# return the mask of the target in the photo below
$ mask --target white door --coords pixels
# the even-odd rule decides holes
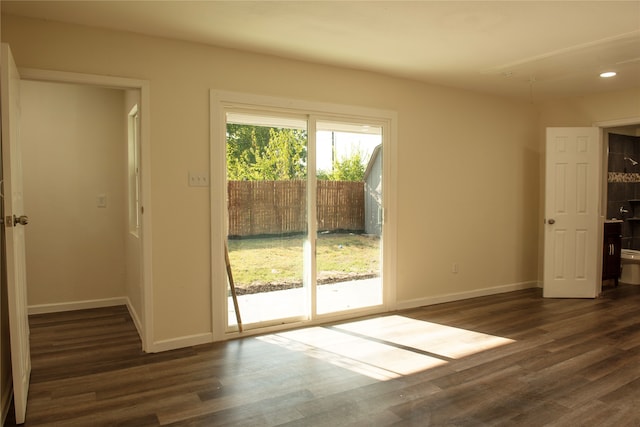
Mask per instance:
[[[598,295],[600,287],[599,266],[602,261],[599,230],[601,222],[599,214],[601,163],[600,130],[596,126],[587,128],[548,128],[546,138],[546,189],[545,193],[544,297],[587,298],[594,298]]]
[[[2,60],[0,81],[2,128],[2,154],[3,208],[5,237],[8,307],[13,378],[14,400],[17,424],[23,424],[25,418],[31,368],[26,286],[25,251],[25,238],[24,231],[27,220],[23,211],[22,172],[19,123],[20,107],[19,89],[20,77],[8,45],[3,43],[1,49]]]

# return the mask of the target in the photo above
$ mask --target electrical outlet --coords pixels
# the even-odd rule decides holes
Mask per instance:
[[[96,206],[99,208],[106,208],[107,206],[107,198],[106,194],[98,194],[96,198]]]
[[[203,173],[189,172],[188,176],[189,184],[190,187],[208,187],[209,185],[209,178],[207,174]]]

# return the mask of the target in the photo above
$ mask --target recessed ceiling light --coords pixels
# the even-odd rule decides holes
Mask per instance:
[[[608,72],[604,72],[600,73],[600,77],[604,78],[608,78],[616,76],[617,73],[613,71],[606,71]]]

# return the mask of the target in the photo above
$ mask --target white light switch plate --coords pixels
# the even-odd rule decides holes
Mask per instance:
[[[189,182],[189,186],[194,187],[208,187],[209,185],[209,179],[208,174],[204,173],[189,172],[188,178]]]

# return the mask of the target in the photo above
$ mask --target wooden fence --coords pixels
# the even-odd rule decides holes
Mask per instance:
[[[229,237],[240,237],[260,235],[291,234],[307,231],[306,198],[306,180],[290,180],[288,181],[228,181]],[[318,180],[317,185],[317,215],[318,231],[328,231],[343,230],[360,232],[364,230],[364,182],[324,181]]]

